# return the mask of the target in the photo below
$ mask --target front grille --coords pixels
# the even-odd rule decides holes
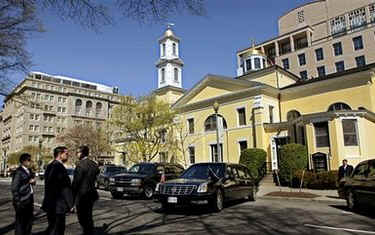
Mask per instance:
[[[161,194],[172,195],[189,195],[193,192],[196,187],[195,185],[160,185],[160,192]]]

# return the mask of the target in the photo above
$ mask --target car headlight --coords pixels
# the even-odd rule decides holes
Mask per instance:
[[[197,190],[198,193],[203,193],[207,192],[208,188],[208,183],[204,183],[200,184]]]
[[[157,183],[155,188],[155,192],[158,192],[159,191],[160,183]]]
[[[111,177],[110,179],[109,177],[109,182],[111,183],[115,183],[115,178]]]
[[[132,179],[131,181],[131,185],[134,186],[140,186],[142,182],[142,180],[140,179]]]

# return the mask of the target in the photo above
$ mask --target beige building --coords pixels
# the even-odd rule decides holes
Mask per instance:
[[[259,57],[252,61],[253,54],[251,54],[252,48],[248,48],[237,52],[237,61],[238,65],[237,74],[239,76],[246,74],[247,72],[263,68],[270,65],[275,64],[280,66],[303,79],[315,78],[361,66],[375,62],[375,55],[370,48],[374,48],[375,44],[375,2],[372,0],[315,0],[291,10],[280,17],[278,21],[280,35],[257,45],[256,48],[262,52]]]
[[[57,76],[36,72],[31,72],[12,92],[4,101],[0,124],[1,136],[1,151],[0,155],[1,163],[4,164],[4,156],[17,151],[28,145],[37,145],[41,144],[43,147],[52,148],[59,144],[56,140],[57,136],[73,125],[88,124],[99,126],[107,119],[112,108],[119,101],[118,88],[71,78],[61,76]]]

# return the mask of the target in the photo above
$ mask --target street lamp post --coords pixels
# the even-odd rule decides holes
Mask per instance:
[[[216,129],[217,151],[216,150],[217,154],[217,161],[220,162],[221,162],[221,152],[219,138],[219,127],[218,116],[219,104],[216,100],[214,104],[213,103],[213,108],[215,112],[216,125]]]
[[[38,173],[40,170],[40,168],[42,164],[41,157],[42,144],[42,140],[40,137],[39,142],[39,152],[37,156],[37,161],[38,169]]]

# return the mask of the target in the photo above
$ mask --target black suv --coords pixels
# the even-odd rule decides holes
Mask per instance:
[[[153,197],[156,184],[160,182],[164,172],[164,176],[165,180],[177,178],[183,171],[183,167],[177,164],[165,163],[141,163],[133,166],[129,169],[128,173],[120,174],[110,177],[110,182],[109,189],[111,193],[113,198],[121,198],[124,194],[133,195],[142,195],[149,199]]]
[[[256,182],[250,173],[247,167],[239,164],[221,163],[199,163],[191,166],[178,178],[173,180],[169,180],[164,183],[159,183],[156,187],[155,192],[155,196],[161,203],[163,209],[168,209],[176,205],[197,205],[210,204],[215,211],[220,211],[223,207],[224,201],[243,198],[247,198],[251,201],[255,201],[258,188]]]
[[[367,160],[359,163],[355,168],[351,176],[350,177],[346,177],[343,189],[341,187],[341,194],[346,198],[348,208],[352,210],[357,208],[359,205],[375,207],[375,159],[370,159],[372,160]],[[339,191],[340,194],[340,188]]]
[[[124,173],[127,171],[125,167],[114,165],[105,165],[101,167],[100,168],[100,172],[97,178],[96,185],[97,188],[103,188],[104,190],[108,190],[109,188],[109,178],[115,174]]]

